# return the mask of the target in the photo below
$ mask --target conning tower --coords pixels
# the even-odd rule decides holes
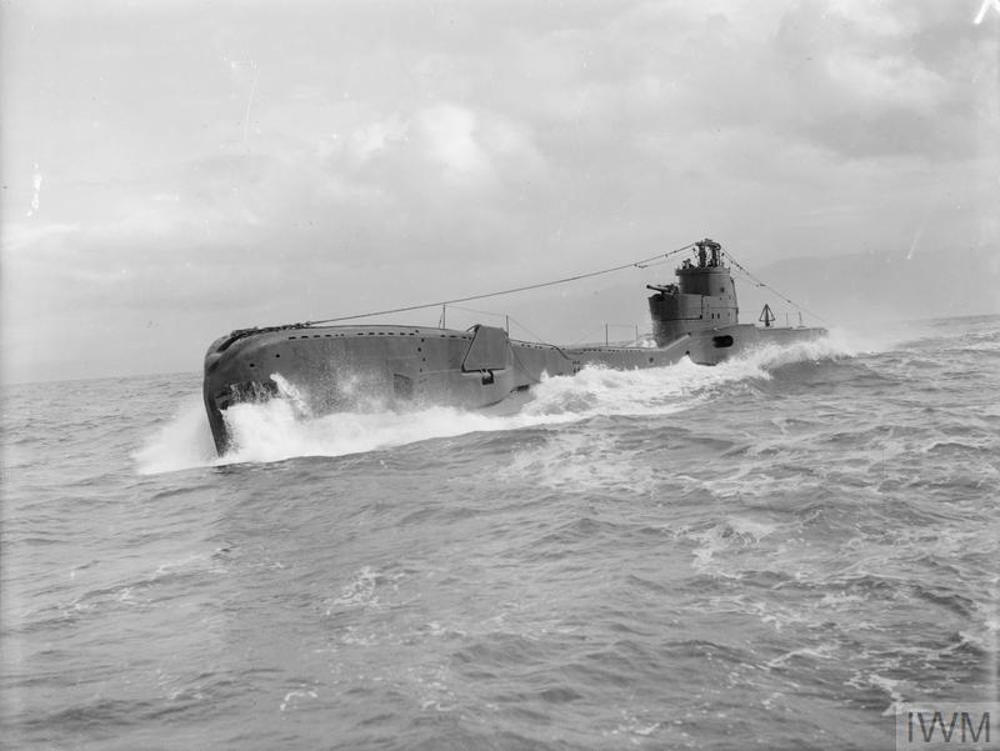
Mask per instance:
[[[695,243],[694,259],[686,259],[676,271],[679,284],[657,285],[646,285],[657,293],[648,298],[653,326],[653,333],[657,346],[664,347],[686,334],[738,324],[738,306],[734,283],[729,269],[722,260],[722,246],[708,238]]]

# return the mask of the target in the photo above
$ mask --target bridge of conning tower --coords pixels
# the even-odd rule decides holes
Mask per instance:
[[[658,346],[664,346],[686,334],[738,324],[738,306],[734,283],[729,268],[724,264],[722,246],[718,243],[707,238],[695,243],[693,257],[685,260],[676,271],[678,283],[665,285],[646,285],[657,293],[649,297],[649,303],[654,335]]]

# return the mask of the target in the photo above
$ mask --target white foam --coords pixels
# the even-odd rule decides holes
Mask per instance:
[[[279,711],[284,712],[290,706],[294,706],[296,702],[302,699],[317,699],[319,694],[314,690],[297,690],[286,693],[279,707]]]
[[[532,477],[539,486],[551,489],[580,491],[585,490],[612,489],[617,492],[626,491],[635,495],[650,495],[657,486],[657,472],[645,462],[635,460],[632,452],[623,451],[608,434],[587,434],[580,432],[560,432],[553,435],[544,446],[534,446],[516,452],[509,464],[497,472],[496,482],[520,481],[523,477]]]
[[[224,463],[241,462],[272,462],[300,456],[339,456],[412,443],[423,440],[515,427],[508,419],[445,407],[436,407],[410,412],[336,413],[310,419],[301,419],[292,405],[281,399],[273,399],[263,404],[237,404],[226,411],[225,418],[233,448],[223,459]]]
[[[378,605],[378,598],[375,593],[379,573],[372,568],[367,566],[356,572],[351,580],[343,587],[340,595],[332,601],[326,611],[326,615],[330,616],[335,608],[340,608],[373,605]]]
[[[208,425],[199,399],[187,401],[177,416],[134,455],[141,473],[168,472],[192,467],[243,462],[272,462],[300,456],[339,456],[408,444],[429,439],[453,437],[476,432],[491,432],[569,423],[604,415],[667,415],[695,406],[725,383],[770,378],[769,370],[788,363],[846,356],[852,351],[846,342],[827,338],[780,347],[768,346],[712,367],[699,366],[686,359],[669,367],[624,371],[589,366],[574,376],[547,377],[531,390],[531,399],[516,414],[500,415],[440,406],[406,412],[384,411],[344,412],[311,418],[301,407],[307,402],[299,386],[274,373],[281,397],[262,403],[235,404],[223,413],[233,448],[222,459],[215,457]]]
[[[777,525],[744,517],[728,516],[722,521],[703,531],[690,533],[688,536],[700,544],[692,551],[695,569],[704,573],[718,573],[720,562],[716,559],[716,555],[736,550],[751,548],[758,545],[764,538],[776,531]]]
[[[344,412],[304,419],[294,400],[276,398],[264,403],[233,405],[224,413],[233,448],[223,459],[227,462],[271,462],[299,456],[337,456],[408,444],[426,439],[451,437],[477,432],[492,432],[573,422],[601,415],[646,415],[669,414],[696,404],[704,392],[724,383],[752,377],[768,377],[755,360],[736,360],[708,369],[685,360],[671,367],[629,371],[587,367],[577,375],[546,378],[532,390],[532,398],[517,414],[501,416],[480,411],[468,411],[447,407],[434,407],[413,411]]]
[[[785,344],[768,344],[757,348],[745,355],[726,362],[717,367],[744,362],[751,363],[764,370],[799,362],[814,361],[852,357],[864,353],[879,351],[884,348],[884,344],[868,336],[844,329],[834,329],[824,336],[813,339],[805,339]]]
[[[191,396],[184,401],[173,418],[145,443],[143,447],[132,454],[140,474],[155,474],[209,465],[217,458],[204,406],[199,396]]]

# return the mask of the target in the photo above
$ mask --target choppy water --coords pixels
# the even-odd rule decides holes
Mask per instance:
[[[763,352],[713,368],[690,365],[626,373],[595,371],[550,380],[515,414],[462,413],[442,408],[414,414],[342,415],[303,423],[282,403],[237,409],[231,417],[239,451],[214,461],[194,375],[15,386],[5,393],[2,544],[2,721],[7,747],[316,749],[893,748],[893,703],[919,699],[997,701],[998,577],[1000,573],[1000,317],[923,323],[879,344],[843,334],[819,343]]]

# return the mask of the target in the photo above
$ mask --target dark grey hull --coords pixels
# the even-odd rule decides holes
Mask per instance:
[[[663,347],[599,346],[569,348],[511,340],[502,329],[479,326],[466,331],[387,325],[310,327],[285,327],[237,332],[213,342],[205,358],[204,400],[215,444],[221,455],[230,447],[222,412],[234,402],[263,399],[278,394],[278,380],[292,385],[306,412],[316,415],[355,410],[403,409],[433,405],[447,405],[470,409],[483,408],[502,401],[540,382],[543,376],[572,375],[589,364],[618,369],[650,368],[674,364],[686,356],[698,364],[713,365],[757,345],[815,338],[826,332],[818,328],[762,328],[747,324],[737,324],[684,335]]]

